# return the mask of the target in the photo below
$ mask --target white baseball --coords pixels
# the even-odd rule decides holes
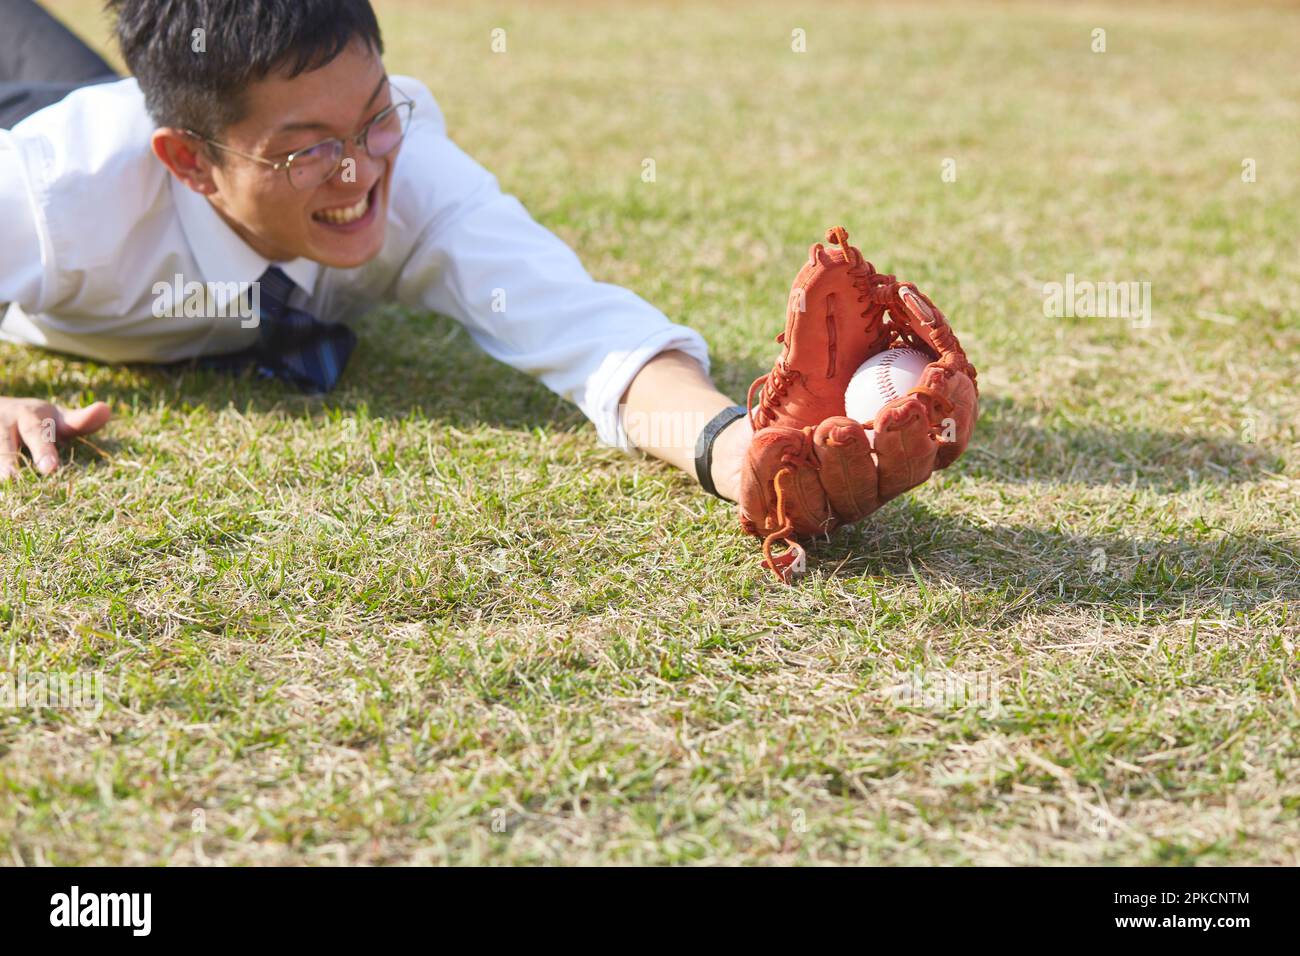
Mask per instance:
[[[873,420],[887,403],[906,394],[917,385],[925,369],[934,360],[924,352],[910,348],[891,348],[873,356],[861,365],[851,378],[846,390],[845,405],[847,417],[863,423]]]

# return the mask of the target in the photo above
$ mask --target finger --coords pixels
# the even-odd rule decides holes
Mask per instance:
[[[45,407],[22,413],[18,419],[17,426],[22,441],[29,451],[35,468],[40,474],[47,475],[58,469],[59,459],[55,440],[57,432],[57,410],[52,406]]]
[[[0,481],[7,482],[18,474],[19,462],[19,447],[16,427],[11,424],[7,426],[0,426]]]
[[[845,524],[854,523],[877,509],[879,505],[877,469],[871,453],[872,445],[861,424],[848,417],[837,416],[825,419],[814,432],[814,443],[820,467],[820,479],[835,515]]]
[[[101,429],[112,417],[111,407],[101,400],[83,408],[64,412],[56,409],[56,420],[58,427],[57,439],[64,440],[93,433]]]
[[[932,436],[929,416],[923,403],[916,396],[907,396],[888,404],[877,416],[874,423],[874,445],[877,455],[879,499],[882,503],[926,481],[933,470],[938,444]]]

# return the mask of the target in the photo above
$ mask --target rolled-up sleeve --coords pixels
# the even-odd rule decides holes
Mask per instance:
[[[572,250],[559,238],[536,222],[516,198],[501,191],[495,178],[447,138],[435,101],[422,86],[406,82],[400,85],[415,101],[426,122],[413,128],[402,153],[394,189],[396,215],[417,236],[397,279],[396,298],[404,304],[431,309],[457,320],[488,355],[534,377],[557,394],[573,402],[593,422],[602,443],[629,448],[619,413],[619,400],[642,367],[663,350],[678,349],[697,359],[707,373],[711,365],[706,342],[696,330],[677,324],[628,289],[593,280]]]

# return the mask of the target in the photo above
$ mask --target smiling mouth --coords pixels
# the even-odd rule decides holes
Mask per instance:
[[[319,222],[335,225],[347,225],[358,221],[365,217],[370,210],[378,184],[369,191],[363,195],[359,201],[350,206],[321,210],[313,214],[312,218]]]

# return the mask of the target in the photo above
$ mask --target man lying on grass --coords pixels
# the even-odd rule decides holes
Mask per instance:
[[[741,529],[763,540],[764,565],[786,583],[806,568],[800,538],[816,537],[859,520],[961,456],[978,414],[975,373],[940,310],[912,284],[878,272],[835,226],[812,248],[791,289],[782,355],[739,407],[712,385],[706,342],[626,290],[592,280],[574,254],[448,138],[438,104],[420,81],[386,74],[378,23],[368,0],[109,0],[122,53],[135,78],[124,80],[31,0],[0,0],[6,32],[0,39],[0,289],[5,339],[111,362],[152,362],[256,373],[317,394],[333,389],[358,341],[352,326],[384,300],[453,317],[488,355],[531,375],[582,409],[606,444],[639,447],[695,476],[706,490],[737,502]],[[39,474],[58,470],[57,442],[101,429],[111,412],[103,402],[67,411],[35,398],[0,398],[0,480],[19,473],[24,447]],[[904,391],[879,391],[884,404],[864,420],[846,417],[846,389],[867,362],[892,349],[916,350],[925,367]]]
[[[487,354],[531,375],[582,409],[607,445],[635,445],[695,475],[695,434],[654,427],[632,442],[627,421],[722,423],[702,485],[735,501],[752,426],[709,379],[707,343],[627,290],[591,280],[574,254],[447,137],[439,106],[422,82],[386,73],[379,26],[369,0],[108,0],[121,50],[134,78],[119,80],[102,60],[30,0],[0,0],[0,333],[5,339],[107,362],[179,363],[273,376],[307,392],[328,392],[343,373],[368,307],[387,301],[452,316]],[[59,469],[57,443],[101,429],[112,414],[104,403],[68,410],[34,398],[0,397],[0,479],[24,469],[23,449],[41,475]],[[367,342],[362,348],[401,348],[400,343]]]

